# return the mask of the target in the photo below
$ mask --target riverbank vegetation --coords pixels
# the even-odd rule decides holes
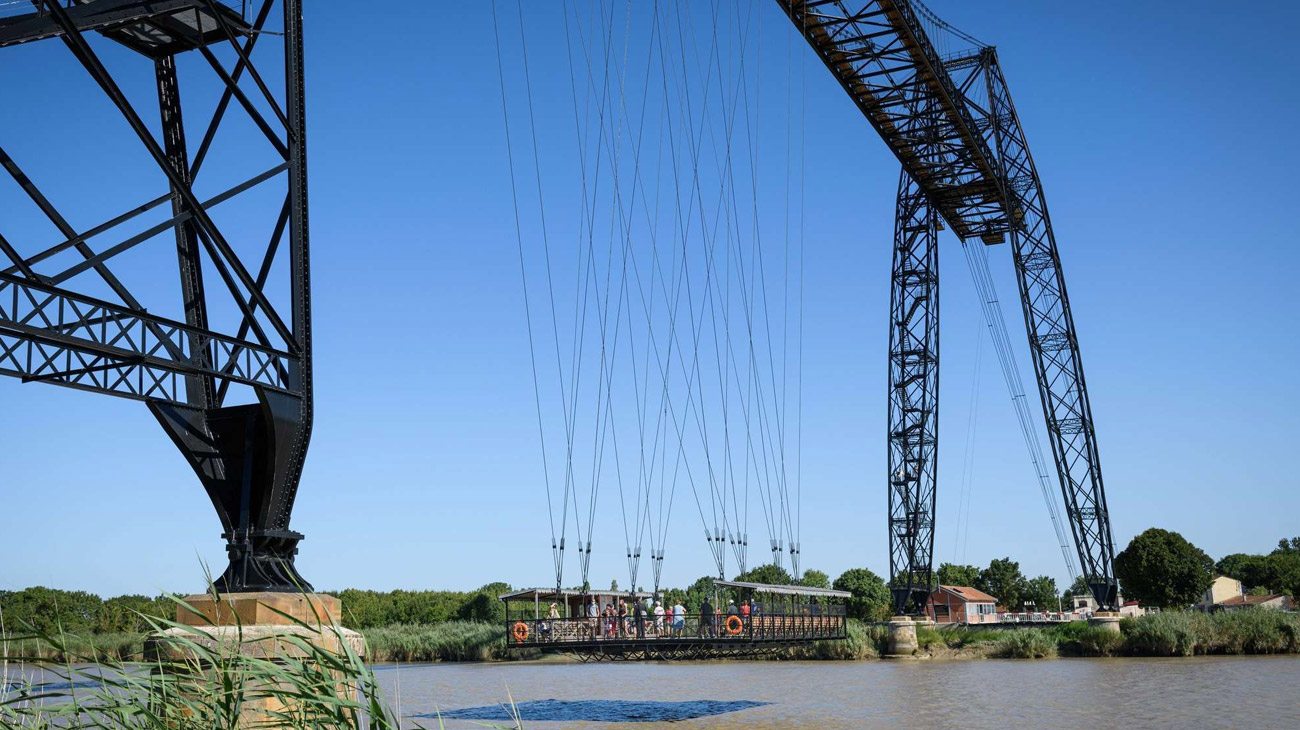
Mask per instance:
[[[400,719],[379,691],[372,670],[348,645],[338,626],[317,627],[297,621],[273,642],[262,641],[260,651],[240,652],[228,641],[212,641],[201,629],[163,620],[147,622],[151,632],[168,631],[146,662],[141,656],[128,661],[87,656],[63,634],[33,631],[28,639],[48,645],[59,661],[23,660],[15,673],[13,663],[0,656],[0,727],[28,730],[106,730],[117,727],[138,730],[231,730],[244,727],[279,727],[318,730],[399,730]]]

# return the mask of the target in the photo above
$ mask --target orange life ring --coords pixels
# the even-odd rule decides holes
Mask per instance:
[[[527,640],[529,633],[529,629],[526,623],[522,621],[517,621],[512,628],[512,634],[517,643],[522,643]]]
[[[723,626],[729,635],[738,635],[743,629],[743,623],[740,617],[735,615],[730,615]]]

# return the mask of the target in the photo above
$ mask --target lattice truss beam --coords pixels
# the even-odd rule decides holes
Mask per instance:
[[[977,123],[959,102],[961,91],[944,70],[938,55],[911,6],[897,0],[812,0],[777,0],[798,29],[899,160],[909,175],[920,183],[938,212],[961,238],[978,237],[996,240],[1007,228],[1005,197],[993,154]],[[913,111],[919,103],[941,111],[919,126]]]
[[[94,226],[78,229],[36,181],[51,178],[47,171],[29,171],[8,153],[0,137],[0,165],[62,237],[33,252],[0,235],[0,374],[127,398],[202,408],[220,407],[233,383],[297,396],[303,393],[302,338],[293,325],[297,300],[286,311],[271,302],[265,290],[291,215],[288,195],[255,269],[246,264],[210,213],[219,205],[289,173],[293,132],[280,102],[273,95],[251,57],[272,3],[266,0],[251,22],[233,6],[208,0],[35,0],[30,8],[8,9],[0,18],[0,48],[58,37],[111,101],[137,137],[136,148],[157,168],[168,191]],[[202,201],[192,188],[232,102],[246,112],[281,160],[254,176]],[[186,322],[152,315],[113,269],[120,255],[166,235],[174,236],[177,260]],[[163,139],[157,139],[85,36],[93,30],[153,59]],[[221,96],[192,160],[185,139],[175,54],[197,50],[221,84]],[[218,333],[209,327],[209,298],[225,295],[242,317],[235,333]],[[78,292],[83,277],[97,277],[117,299],[114,303]],[[170,202],[172,217],[142,229],[135,221]],[[204,261],[220,277],[220,294],[203,286]],[[234,49],[234,68],[222,63],[210,46],[221,44]],[[253,94],[240,85],[253,80]],[[65,251],[77,254],[69,265]],[[261,109],[252,97],[261,93]]]

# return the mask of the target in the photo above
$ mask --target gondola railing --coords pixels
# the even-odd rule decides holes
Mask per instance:
[[[507,641],[514,647],[554,647],[605,642],[764,642],[794,642],[841,639],[846,637],[846,619],[842,612],[801,612],[793,614],[762,614],[754,616],[690,614],[678,619],[668,615],[637,617],[513,618],[506,621]]]

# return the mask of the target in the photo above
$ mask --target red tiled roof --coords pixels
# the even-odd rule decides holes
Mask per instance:
[[[1229,606],[1243,606],[1263,604],[1277,599],[1286,597],[1282,594],[1271,594],[1269,595],[1251,595],[1233,596],[1223,601],[1220,605]]]
[[[996,603],[997,599],[983,592],[971,587],[958,586],[940,585],[938,589],[947,591],[968,602],[987,603]]]
[[[1122,604],[1124,607],[1135,606],[1139,606],[1139,601],[1135,600],[1129,600],[1131,601],[1126,601]]]

